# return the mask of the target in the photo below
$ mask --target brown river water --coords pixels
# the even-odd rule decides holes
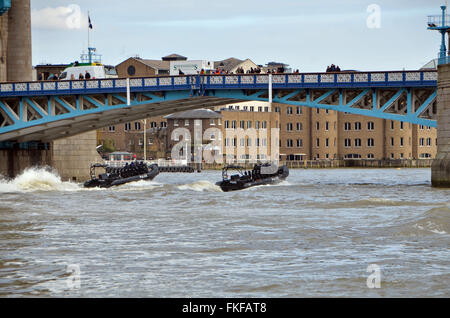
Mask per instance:
[[[262,186],[231,193],[223,193],[214,183],[222,178],[219,170],[190,174],[161,174],[150,182],[138,182],[111,189],[84,189],[80,184],[64,182],[56,175],[43,170],[29,170],[12,181],[0,180],[0,297],[450,297],[450,190],[431,188],[429,169],[332,169],[328,170],[292,170],[288,180],[277,186]]]

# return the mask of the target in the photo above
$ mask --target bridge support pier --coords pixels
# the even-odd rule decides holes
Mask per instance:
[[[0,175],[7,177],[12,179],[21,173],[28,168],[40,166],[51,166],[52,162],[52,150],[30,149],[2,149],[0,152]]]
[[[433,187],[441,187],[450,188],[450,64],[445,64],[438,67],[438,84],[437,107],[438,122],[437,123],[437,143],[438,153],[432,165],[432,183]]]

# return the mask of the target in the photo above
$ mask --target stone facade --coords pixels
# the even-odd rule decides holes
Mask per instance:
[[[437,100],[438,122],[437,145],[437,155],[432,167],[432,185],[436,187],[445,187],[450,188],[450,64],[447,64],[438,66],[438,93]]]

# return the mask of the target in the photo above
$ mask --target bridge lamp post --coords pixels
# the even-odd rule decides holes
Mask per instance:
[[[447,7],[441,5],[442,15],[438,15],[428,16],[428,30],[436,30],[440,32],[442,37],[440,50],[438,62],[439,65],[443,64],[447,64],[449,61],[447,57],[447,51],[446,47],[445,38],[446,34],[450,31],[450,26],[447,21],[450,20],[450,17],[446,13]]]

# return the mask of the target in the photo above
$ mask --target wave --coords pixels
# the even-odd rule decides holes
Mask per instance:
[[[21,174],[12,180],[0,179],[0,193],[30,192],[41,191],[79,191],[81,188],[79,184],[68,182],[63,182],[56,170],[49,168],[28,168]]]
[[[214,192],[222,192],[221,188],[220,187],[209,181],[201,180],[203,181],[199,181],[189,184],[177,186],[178,190],[191,190],[201,192],[205,191]]]

